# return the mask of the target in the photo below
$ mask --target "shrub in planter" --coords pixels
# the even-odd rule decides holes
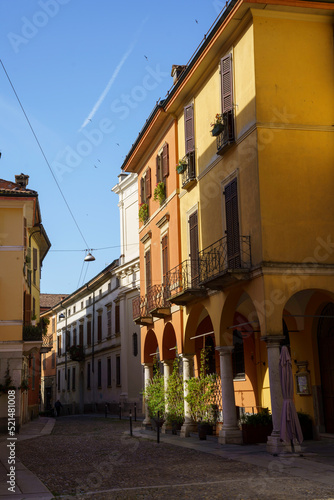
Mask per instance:
[[[207,369],[208,349],[202,349],[201,354],[200,372],[199,377],[192,377],[187,382],[187,388],[188,392],[186,398],[185,398],[189,405],[190,414],[193,420],[199,424],[206,424],[205,427],[207,430],[207,425],[213,426],[216,421],[216,408],[213,402],[216,380],[216,374],[206,374]],[[199,432],[203,429],[202,425],[198,425]],[[201,439],[205,439],[202,434],[199,434]]]
[[[166,416],[167,421],[172,427],[172,432],[175,433],[180,429],[183,423],[184,419],[184,393],[183,378],[179,370],[179,358],[177,357],[174,359],[172,372],[168,379],[166,391],[166,405],[167,409]]]
[[[159,424],[163,424],[165,417],[165,400],[164,379],[160,372],[156,363],[155,363],[153,368],[154,370],[154,374],[152,378],[148,383],[143,392],[149,411],[149,415],[153,420],[157,421],[159,412]]]
[[[264,443],[267,441],[267,437],[271,434],[273,429],[272,422],[272,415],[270,414],[268,409],[264,409],[260,412],[255,414],[247,414],[243,415],[241,419],[243,441],[245,445],[246,444]]]
[[[160,205],[163,203],[166,197],[166,187],[164,182],[159,182],[156,186],[154,190],[154,198],[153,196],[154,201],[159,201]]]

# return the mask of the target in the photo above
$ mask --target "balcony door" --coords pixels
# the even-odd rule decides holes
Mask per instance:
[[[198,259],[199,255],[198,232],[198,211],[189,216],[188,224],[189,222],[189,231],[190,253],[189,255],[190,259],[191,287],[194,288],[198,287],[199,283],[199,263]]]
[[[225,204],[226,226],[227,252],[227,263],[229,269],[240,268],[241,263],[240,252],[240,242],[239,225],[238,202],[237,179],[235,178],[225,186]]]

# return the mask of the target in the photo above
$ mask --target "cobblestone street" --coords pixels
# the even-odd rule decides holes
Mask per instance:
[[[72,416],[58,419],[51,434],[17,443],[17,454],[22,463],[40,479],[55,496],[96,499],[163,499],[167,498],[200,499],[281,499],[285,498],[304,499],[325,499],[334,498],[334,489],[321,483],[289,475],[282,471],[268,454],[268,464],[266,468],[247,463],[243,463],[202,452],[161,442],[157,443],[143,438],[129,436],[129,421],[102,417]],[[134,430],[141,425],[134,423]]]

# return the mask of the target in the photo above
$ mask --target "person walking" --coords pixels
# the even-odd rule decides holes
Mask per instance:
[[[59,399],[55,402],[55,406],[57,417],[61,416],[60,415],[60,413],[62,406],[61,401],[60,403]]]

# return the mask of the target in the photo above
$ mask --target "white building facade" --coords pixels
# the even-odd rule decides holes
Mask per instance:
[[[121,371],[121,377],[126,381],[121,396],[130,402],[133,402],[143,390],[143,373],[140,361],[140,327],[133,322],[133,318],[132,305],[133,299],[139,295],[140,280],[139,269],[139,247],[138,224],[138,181],[136,173],[128,175],[123,173],[119,175],[119,183],[111,189],[119,198],[118,206],[120,211],[120,231],[121,253],[119,261],[119,266],[114,270],[119,283],[119,287],[115,303],[119,305],[120,319],[124,327],[124,342],[123,359]],[[127,386],[129,392],[125,392]]]

